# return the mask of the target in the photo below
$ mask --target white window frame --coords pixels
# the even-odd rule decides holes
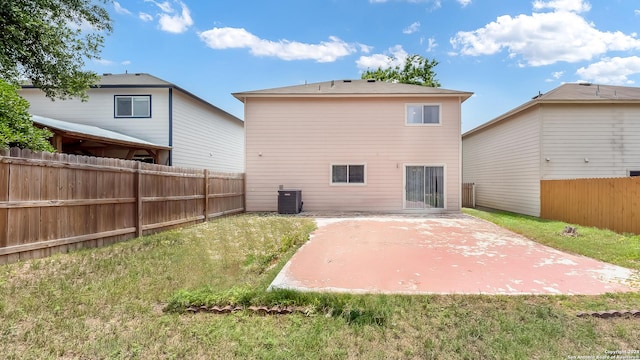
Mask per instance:
[[[405,106],[405,126],[442,126],[442,103],[407,103]],[[409,115],[409,111],[410,107],[417,107],[417,106],[421,107],[428,106],[438,106],[438,123],[424,123],[424,111],[422,117],[422,123],[409,123],[408,119]]]
[[[114,118],[151,118],[151,95],[114,95]],[[118,98],[131,98],[131,115],[118,115]],[[134,112],[135,107],[133,102],[137,99],[147,99],[147,113],[143,115],[136,115]]]
[[[338,163],[331,163],[329,167],[329,182],[330,186],[365,186],[367,183],[367,167],[366,163],[362,162],[348,162],[350,163],[343,162]],[[363,166],[363,183],[355,183],[348,182],[349,174],[349,166]],[[333,182],[333,166],[347,166],[347,182]]]

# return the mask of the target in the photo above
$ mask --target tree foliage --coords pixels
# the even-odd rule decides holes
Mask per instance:
[[[16,85],[10,84],[0,78],[0,148],[16,147],[23,148],[27,148],[33,150],[54,152],[54,150],[48,140],[51,136],[51,132],[45,129],[40,129],[34,126],[28,111],[29,105],[28,101],[18,95]]]
[[[431,87],[440,87],[440,83],[436,78],[436,74],[433,68],[439,64],[438,60],[425,58],[419,55],[415,54],[407,57],[403,64],[385,68],[379,67],[375,70],[368,70],[363,73],[361,79],[374,79],[380,81],[419,85]],[[390,57],[389,59],[390,63],[397,62],[397,59]]]
[[[103,33],[112,31],[110,15],[100,4],[105,4],[111,0],[0,0],[0,76],[8,82],[17,83],[26,79],[36,87],[41,88],[49,98],[86,97],[86,90],[99,79],[95,73],[83,69],[85,60],[98,58],[103,42]]]

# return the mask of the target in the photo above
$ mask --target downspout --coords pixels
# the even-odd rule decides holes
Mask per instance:
[[[458,122],[459,126],[458,130],[459,134],[459,153],[458,157],[459,175],[458,189],[459,193],[458,199],[459,211],[463,210],[462,209],[462,195],[463,173],[463,168],[462,161],[463,163],[462,140],[462,133],[461,129],[462,123],[462,99],[463,98],[459,97],[459,107],[458,105],[459,112],[459,120]]]
[[[173,103],[172,105],[173,99],[173,88],[169,87],[168,100],[168,111],[169,131],[168,133],[169,141],[168,145],[172,148],[169,152],[169,156],[168,163],[169,166],[172,166],[173,148]]]

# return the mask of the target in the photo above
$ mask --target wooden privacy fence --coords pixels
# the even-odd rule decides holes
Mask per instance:
[[[177,168],[123,160],[48,153],[36,153],[26,150],[0,150],[0,263],[13,262],[22,259],[48,256],[53,253],[84,247],[100,246],[185,224],[200,222],[218,216],[244,211],[244,174],[213,173],[207,170]]]
[[[462,207],[471,208],[475,208],[475,184],[473,183],[463,183],[462,186]]]
[[[629,177],[625,178],[578,179],[566,180],[541,180],[541,218],[558,220],[570,223],[607,229],[622,233],[631,233],[640,234],[640,177]]]

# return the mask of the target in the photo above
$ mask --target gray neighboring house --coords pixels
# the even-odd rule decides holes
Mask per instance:
[[[463,149],[463,183],[476,183],[476,205],[536,216],[540,216],[540,180],[640,176],[640,88],[600,85],[584,83],[580,84],[564,84],[544,94],[540,94],[524,104],[462,135]]]
[[[105,74],[101,77],[98,85],[88,90],[89,99],[85,103],[77,99],[50,101],[41,90],[32,86],[23,86],[19,94],[30,102],[30,114],[67,122],[88,125],[126,135],[161,147],[155,162],[165,165],[194,168],[204,168],[226,172],[244,172],[244,122],[238,118],[174,84],[145,73],[130,74]],[[121,149],[101,149],[98,156],[126,158],[128,152]],[[146,150],[138,150],[133,155],[133,159],[140,159],[150,156]]]

